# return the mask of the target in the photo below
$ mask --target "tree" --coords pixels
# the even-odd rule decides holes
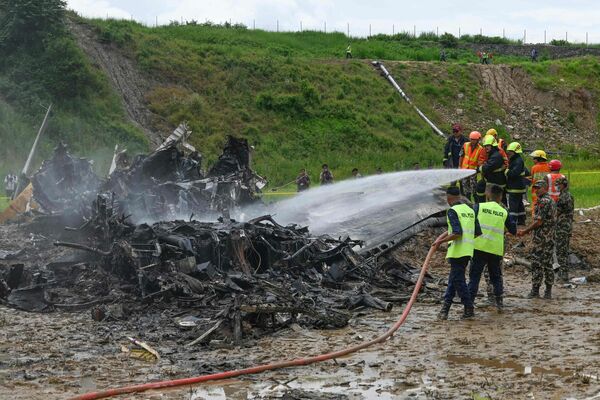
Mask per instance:
[[[457,47],[458,43],[458,39],[453,35],[447,32],[440,36],[440,37],[439,41],[442,46],[446,48],[453,48]]]
[[[64,30],[64,21],[66,2],[63,0],[0,0],[0,46],[6,47],[10,50],[22,46],[30,46],[40,44],[49,35]]]

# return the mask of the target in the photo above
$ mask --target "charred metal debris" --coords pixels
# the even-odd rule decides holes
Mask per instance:
[[[369,308],[390,311],[393,304],[407,300],[419,272],[407,264],[373,251],[361,254],[354,250],[363,244],[348,237],[312,236],[307,227],[279,225],[269,214],[243,223],[231,219],[227,211],[246,202],[252,202],[264,181],[250,169],[250,150],[245,140],[230,138],[219,160],[204,176],[199,170],[201,157],[185,146],[184,133],[147,156],[136,157],[131,163],[117,150],[109,178],[104,181],[94,176],[89,162],[72,157],[62,145],[33,178],[34,196],[42,211],[42,219],[58,215],[68,221],[81,220],[79,226],[69,227],[55,246],[74,249],[69,257],[40,267],[12,264],[0,272],[0,301],[12,307],[37,312],[60,310],[89,310],[95,321],[123,322],[129,318],[146,319],[153,313],[168,318],[189,345],[219,340],[234,343],[294,324],[323,328],[345,327],[354,310]],[[214,222],[201,222],[189,217],[195,213],[215,214]],[[77,218],[64,218],[71,211]],[[162,222],[144,223],[149,220]]]

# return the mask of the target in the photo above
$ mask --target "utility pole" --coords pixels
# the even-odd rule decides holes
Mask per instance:
[[[302,22],[301,20],[300,22],[300,32],[302,32],[303,31]]]
[[[482,28],[480,28],[480,36],[484,36],[482,34]]]
[[[547,42],[546,34],[546,30],[544,30],[544,44],[548,43]]]
[[[277,27],[276,29],[278,33],[279,31],[279,21],[278,19],[276,23]]]
[[[350,37],[349,30],[349,23],[347,23],[347,33],[348,39]]]
[[[414,25],[413,28],[413,37],[416,38],[416,25]]]
[[[503,34],[502,35],[504,39],[505,37],[505,28],[503,28]]]
[[[586,48],[588,45],[588,32],[586,32]]]
[[[568,31],[566,31],[565,36],[565,41],[568,42]]]
[[[461,36],[461,29],[459,26],[458,35],[459,40]]]
[[[436,37],[439,37],[439,27],[436,27]]]
[[[526,29],[524,29],[523,44],[527,43],[526,42]]]
[[[324,21],[324,33],[327,33],[327,28],[326,21]]]
[[[369,24],[369,37],[372,36],[371,31],[371,24]]]
[[[158,18],[156,15],[155,20],[155,27],[159,26],[158,25]]]
[[[392,28],[392,35],[395,35],[395,26],[393,23]]]
[[[255,19],[253,19],[253,30],[255,30],[256,29],[255,24]]]

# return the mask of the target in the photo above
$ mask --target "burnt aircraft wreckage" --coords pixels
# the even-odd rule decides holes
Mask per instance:
[[[279,329],[295,322],[314,327],[341,327],[347,325],[353,309],[372,308],[389,311],[394,303],[404,302],[412,288],[418,271],[409,265],[386,255],[398,241],[359,250],[365,241],[322,234],[312,236],[307,226],[281,225],[268,213],[245,221],[232,220],[233,210],[249,205],[261,207],[260,192],[267,182],[251,169],[251,149],[245,139],[229,137],[218,160],[205,174],[201,170],[202,155],[186,142],[190,133],[183,123],[158,149],[147,155],[139,155],[130,160],[125,152],[116,151],[108,178],[103,179],[94,174],[91,161],[72,156],[64,145],[59,145],[51,159],[45,161],[31,179],[36,210],[31,226],[41,225],[59,227],[59,232],[51,232],[55,246],[74,249],[45,265],[12,264],[0,273],[0,300],[10,306],[28,311],[77,310],[88,309],[96,321],[117,321],[137,318],[139,324],[176,326],[184,340],[194,344],[217,338],[235,342]]]

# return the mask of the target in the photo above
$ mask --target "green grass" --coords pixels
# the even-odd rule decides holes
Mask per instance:
[[[4,193],[2,193],[3,196],[0,196],[0,212],[7,208],[10,202],[8,198],[4,196]]]

